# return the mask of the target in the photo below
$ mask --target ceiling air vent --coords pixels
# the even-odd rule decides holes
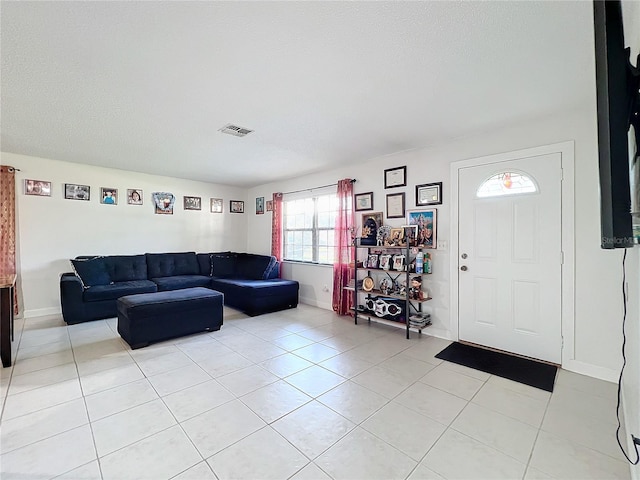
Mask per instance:
[[[252,130],[232,124],[228,124],[218,130],[221,132],[239,137],[243,137],[252,132]]]

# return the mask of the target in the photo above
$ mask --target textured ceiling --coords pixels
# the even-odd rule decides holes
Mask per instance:
[[[321,170],[413,148],[445,143],[452,139],[576,107],[594,94],[592,10],[590,2],[83,2],[2,2],[1,8],[2,104],[1,146],[2,151],[232,185],[250,186]],[[216,130],[230,122],[256,131],[243,139],[222,134]]]

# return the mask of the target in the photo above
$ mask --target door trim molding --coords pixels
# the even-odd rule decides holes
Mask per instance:
[[[561,154],[561,164],[563,177],[561,187],[561,245],[564,259],[561,271],[561,318],[562,350],[561,354],[562,364],[565,368],[575,360],[575,203],[575,145],[573,140],[559,143],[503,153],[463,160],[451,163],[451,198],[452,202],[450,271],[451,287],[450,291],[451,331],[456,340],[459,340],[459,289],[458,254],[459,242],[458,238],[459,204],[458,186],[460,169],[465,168],[557,153]]]

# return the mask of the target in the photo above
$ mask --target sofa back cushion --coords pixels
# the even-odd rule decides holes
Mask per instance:
[[[197,260],[199,265],[199,274],[201,275],[212,276],[212,262],[210,253],[199,253],[195,256],[197,256]]]
[[[238,254],[238,259],[235,277],[238,278],[245,279],[262,280],[267,279],[275,263],[277,263],[275,256],[261,255],[242,253]]]
[[[183,275],[200,275],[200,266],[195,252],[186,252],[184,253],[176,253],[146,254],[148,275],[148,278],[156,278]]]
[[[147,280],[147,267],[145,255],[131,255],[129,256],[119,255],[103,257],[112,282],[120,282],[142,280]]]
[[[230,252],[226,252],[222,253],[215,253],[211,254],[212,266],[212,276],[220,278],[232,278],[236,276],[236,265],[238,258],[238,254]]]
[[[93,286],[104,285],[108,285],[112,282],[105,261],[105,257],[99,256],[94,257],[81,257],[70,260],[74,272],[81,282],[85,290]]]

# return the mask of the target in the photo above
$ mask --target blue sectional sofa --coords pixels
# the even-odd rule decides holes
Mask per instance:
[[[63,273],[60,280],[60,294],[63,317],[66,323],[72,324],[117,316],[117,299],[127,295],[175,290],[196,287],[205,287],[223,293],[225,305],[241,310],[252,316],[298,306],[298,282],[278,278],[279,264],[273,256],[231,252],[201,253],[185,252],[181,253],[149,253],[141,255],[115,256],[81,256],[71,260],[75,272]]]

